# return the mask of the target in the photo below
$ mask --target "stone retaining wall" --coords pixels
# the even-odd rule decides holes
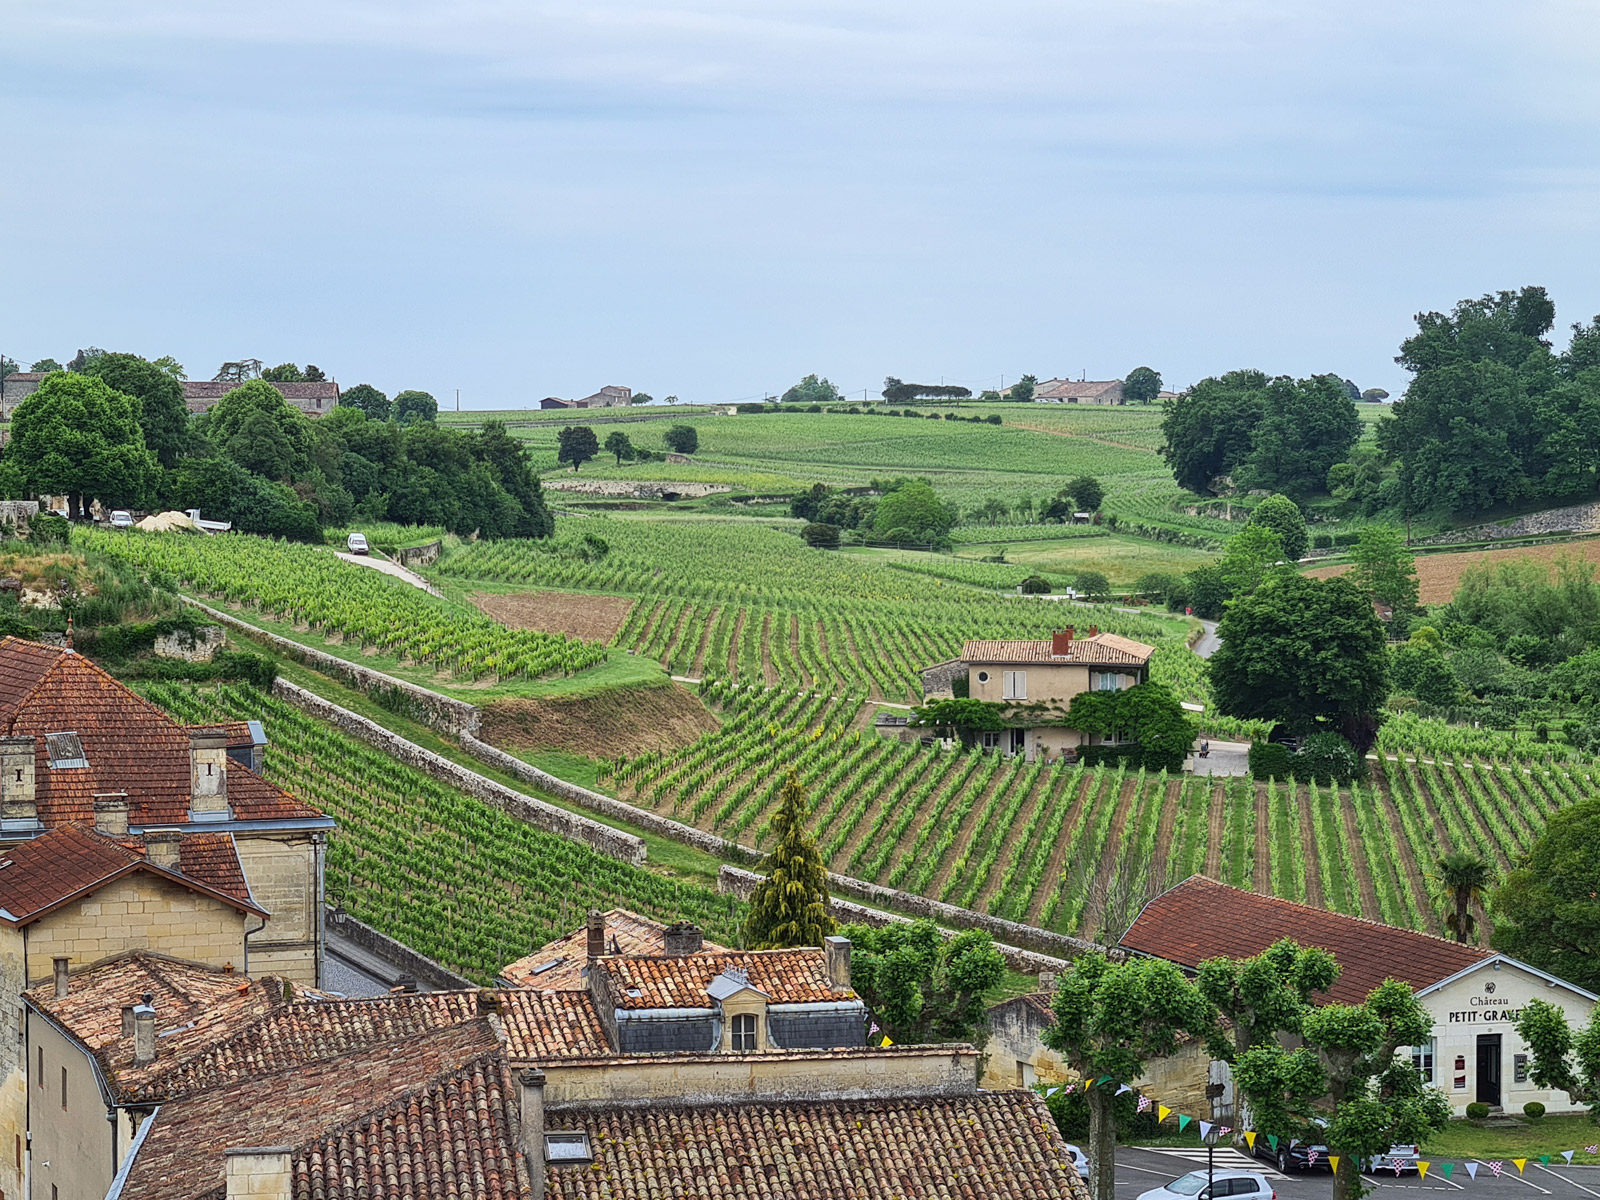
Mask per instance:
[[[638,867],[646,861],[646,846],[641,838],[523,794],[457,764],[403,738],[372,721],[281,678],[274,682],[273,694],[335,725],[341,730],[388,753],[397,760],[418,769],[541,830],[584,843],[601,853]]]
[[[204,612],[212,618],[251,637],[262,639],[291,658],[332,676],[369,695],[384,707],[447,733],[474,731],[479,727],[480,713],[476,706],[338,657],[260,628],[229,612],[211,607],[190,596],[183,596],[184,601]]]
[[[1561,533],[1600,533],[1600,503],[1588,503],[1532,513],[1504,523],[1491,523],[1454,531],[1419,540],[1416,545],[1443,545],[1470,542],[1477,542]]]
[[[438,560],[442,552],[442,540],[437,540],[422,546],[401,548],[395,551],[394,559],[407,568],[430,565]]]
[[[340,936],[380,959],[410,974],[421,984],[431,989],[444,991],[474,988],[478,986],[465,977],[455,973],[410,947],[384,934],[346,913],[341,913],[332,906],[328,906],[326,912],[328,927],[337,929]]]

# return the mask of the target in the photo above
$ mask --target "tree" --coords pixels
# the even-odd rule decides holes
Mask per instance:
[[[1309,536],[1304,516],[1299,506],[1287,496],[1276,494],[1263,499],[1251,513],[1249,524],[1264,527],[1276,533],[1280,540],[1282,557],[1289,562],[1296,562],[1304,556],[1309,546]]]
[[[1262,417],[1252,432],[1250,452],[1236,473],[1236,484],[1246,488],[1269,488],[1302,498],[1323,489],[1331,466],[1344,459],[1361,436],[1363,427],[1351,398],[1337,376],[1320,376],[1309,379],[1274,378],[1262,392]]]
[[[901,530],[908,536],[903,540],[934,541],[944,538],[955,522],[955,515],[940,502],[929,484],[919,478],[888,493],[878,503],[874,519],[874,531],[884,538]]]
[[[1213,482],[1229,477],[1247,458],[1252,451],[1254,431],[1264,412],[1267,377],[1260,371],[1240,370],[1202,380],[1183,394],[1164,403],[1162,429],[1164,444],[1161,450],[1180,486],[1197,493],[1212,493]]]
[[[840,543],[840,532],[837,526],[823,523],[811,523],[802,528],[801,537],[809,546],[826,550],[837,549]]]
[[[1085,691],[1073,696],[1063,722],[1071,729],[1108,736],[1116,732],[1124,733],[1138,752],[1134,762],[1148,771],[1180,771],[1198,736],[1199,722],[1187,714],[1171,688],[1159,683],[1146,683],[1118,691]]]
[[[695,427],[683,424],[675,424],[669,428],[664,436],[664,441],[668,448],[680,454],[689,455],[696,453],[699,447],[699,439]]]
[[[1455,850],[1437,859],[1433,876],[1445,891],[1449,906],[1444,915],[1444,921],[1458,943],[1467,943],[1473,940],[1476,932],[1476,920],[1471,910],[1473,905],[1484,906],[1487,890],[1494,881],[1493,870],[1483,858],[1467,850]]]
[[[288,486],[261,478],[232,460],[221,458],[199,459],[187,458],[169,480],[169,502],[180,508],[198,508],[211,519],[231,521],[236,531],[311,543],[322,542],[316,505],[300,500]]]
[[[296,457],[294,447],[277,422],[266,412],[256,411],[248,414],[236,432],[219,447],[225,456],[250,471],[269,479],[288,480],[295,472]]]
[[[607,435],[604,444],[604,450],[615,455],[617,465],[620,466],[624,459],[632,459],[634,455],[634,449],[627,434],[620,430],[614,430]]]
[[[895,1043],[969,1042],[981,1044],[987,1033],[986,994],[1005,978],[1005,963],[988,934],[973,930],[963,931],[946,941],[935,924],[925,919],[910,923],[896,922],[877,927],[850,924],[842,932],[852,943],[851,982],[885,1036]]]
[[[997,732],[1006,728],[1001,704],[963,697],[936,700],[912,709],[913,719],[921,726],[951,731],[968,749],[975,744],[977,734],[984,732]]]
[[[780,794],[778,808],[771,823],[774,846],[760,866],[765,877],[753,891],[743,932],[745,948],[754,950],[823,945],[823,939],[836,933],[836,923],[831,915],[826,868],[807,826],[809,807],[797,774],[790,770]]]
[[[282,394],[268,381],[250,380],[228,391],[204,417],[200,427],[204,438],[226,456],[231,457],[235,446],[239,452],[266,455],[275,464],[271,478],[292,479],[309,468],[313,439],[308,418],[285,400]],[[265,427],[256,416],[264,418],[275,429],[270,452],[261,440],[265,435]],[[242,433],[245,440],[236,441]]]
[[[304,382],[321,382],[326,380],[326,375],[319,367],[314,364],[309,364],[304,368],[303,375]]]
[[[14,409],[5,459],[21,473],[31,494],[66,494],[73,518],[84,519],[90,502],[99,500],[103,508],[136,506],[154,485],[160,468],[146,446],[138,420],[138,400],[115,390],[98,377],[63,372],[50,374]]]
[[[1123,382],[1123,398],[1133,402],[1146,404],[1153,403],[1159,396],[1163,381],[1161,374],[1146,366],[1134,368]]]
[[[386,394],[370,384],[363,383],[342,391],[339,400],[339,405],[357,408],[364,412],[370,420],[383,421],[389,418],[391,410],[390,401]]]
[[[1391,607],[1395,613],[1410,613],[1418,608],[1419,586],[1414,557],[1406,545],[1401,531],[1391,525],[1365,525],[1358,531],[1356,543],[1351,552],[1353,564],[1347,575],[1352,583],[1374,599]]]
[[[814,374],[808,374],[798,383],[787,389],[781,397],[781,402],[796,404],[816,404],[837,402],[841,397],[837,387],[827,379]]]
[[[674,406],[680,402],[678,396],[674,394],[669,394],[664,399],[666,404]]]
[[[558,434],[558,463],[565,464],[570,463],[576,473],[581,464],[594,458],[599,450],[598,440],[593,429],[586,425],[563,427]]]
[[[85,373],[102,379],[112,388],[139,401],[139,419],[146,446],[165,468],[175,467],[189,443],[189,418],[181,383],[155,364],[133,354],[121,353],[105,353],[86,364]]]
[[[652,403],[654,398],[648,393],[640,391],[633,394],[630,399],[633,404],[646,405]]]
[[[1362,391],[1360,398],[1362,402],[1373,403],[1380,403],[1388,398],[1390,394],[1387,390],[1380,388],[1370,388]]]
[[[1025,374],[1008,390],[1010,394],[1009,398],[1015,402],[1024,403],[1033,401],[1037,385],[1037,378],[1030,374]]]
[[[1075,499],[1081,511],[1093,513],[1099,510],[1105,497],[1105,488],[1094,476],[1082,475],[1068,483],[1064,491]]]
[[[437,400],[430,394],[424,391],[407,390],[395,395],[393,403],[394,419],[403,425],[415,421],[435,421],[438,409]]]
[[[1195,980],[1200,993],[1219,1013],[1223,1021],[1213,1032],[1208,1052],[1214,1057],[1233,1064],[1252,1049],[1277,1043],[1281,1035],[1298,1036],[1316,994],[1327,992],[1340,974],[1336,960],[1324,949],[1304,947],[1285,937],[1255,956],[1247,959],[1214,958],[1201,962]]]
[[[305,376],[296,363],[288,362],[270,368],[264,369],[261,373],[260,378],[272,382],[305,382]]]
[[[181,383],[186,379],[185,367],[169,354],[152,360],[153,365]]]
[[[1495,892],[1490,906],[1496,922],[1491,942],[1494,948],[1592,991],[1600,990],[1600,799],[1585,799],[1556,813],[1525,856]]]
[[[1064,1064],[1089,1084],[1090,1128],[1088,1151],[1091,1167],[1089,1186],[1093,1200],[1115,1200],[1115,1153],[1117,1122],[1112,1102],[1117,1087],[1145,1075],[1149,1060],[1173,1055],[1184,1036],[1210,1036],[1216,1018],[1207,1001],[1174,963],[1152,958],[1135,958],[1115,964],[1099,953],[1079,956],[1059,980],[1052,1004],[1056,1023],[1044,1033],[1044,1043],[1061,1054]]]
[[[1180,584],[1176,575],[1166,572],[1147,572],[1139,577],[1134,586],[1135,594],[1164,603]]]
[[[30,370],[36,373],[47,374],[52,372],[61,371],[65,369],[61,364],[52,358],[47,357],[32,364]]]
[[[1208,671],[1217,708],[1226,715],[1281,722],[1297,733],[1310,733],[1320,726],[1336,728],[1364,755],[1376,734],[1376,716],[1388,692],[1386,635],[1366,596],[1343,578],[1320,580],[1288,572],[1269,576],[1254,592],[1229,603],[1217,630],[1222,643],[1209,662]]]
[[[1533,999],[1524,1006],[1515,1027],[1530,1052],[1529,1077],[1537,1087],[1566,1091],[1574,1104],[1588,1104],[1592,1120],[1600,1120],[1600,1020],[1594,1020],[1574,1036],[1563,1008],[1543,1000]]]
[[[0,353],[0,380],[20,370],[18,363],[13,359]]]
[[[1109,579],[1104,573],[1091,570],[1078,571],[1074,580],[1074,586],[1079,595],[1095,601],[1105,601],[1111,598],[1111,587]]]
[[[1225,585],[1229,600],[1252,594],[1273,572],[1290,569],[1280,566],[1284,558],[1278,534],[1264,525],[1249,525],[1229,539],[1223,556],[1216,568]]]

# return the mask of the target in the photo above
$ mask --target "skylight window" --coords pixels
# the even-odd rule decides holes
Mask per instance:
[[[544,1137],[547,1162],[554,1166],[585,1164],[594,1161],[587,1131],[566,1132],[545,1132]]]
[[[87,768],[89,764],[79,736],[76,732],[70,731],[46,734],[45,737],[51,769]]]
[[[566,961],[565,957],[558,957],[540,964],[533,969],[531,974],[535,976],[542,974],[559,966]]]

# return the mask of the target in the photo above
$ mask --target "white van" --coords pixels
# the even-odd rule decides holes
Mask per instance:
[[[363,533],[353,532],[348,536],[347,546],[350,553],[358,555],[366,555],[370,554],[369,545]]]
[[[126,510],[113,510],[110,515],[109,520],[110,527],[118,529],[127,529],[132,527],[134,522],[130,512]]]

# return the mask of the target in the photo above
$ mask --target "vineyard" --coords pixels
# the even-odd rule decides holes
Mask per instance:
[[[789,770],[797,773],[813,799],[815,835],[832,871],[1065,933],[1093,937],[1131,919],[1145,899],[1197,871],[1238,886],[1406,927],[1438,932],[1440,899],[1428,875],[1430,864],[1449,849],[1475,849],[1502,870],[1538,836],[1550,814],[1594,786],[1589,770],[1546,765],[1529,769],[1471,759],[1458,766],[1401,760],[1380,763],[1371,783],[1349,789],[1146,774],[1136,770],[1033,764],[997,756],[904,744],[876,735],[860,702],[824,693],[714,685],[705,688],[706,699],[723,707],[725,724],[683,751],[616,761],[607,775],[618,795],[640,806],[763,849],[779,786]]]
[[[82,529],[74,534],[77,545],[132,564],[152,575],[178,581],[221,603],[245,606],[305,631],[339,638],[343,647],[393,655],[410,662],[429,664],[456,677],[536,678],[579,671],[606,660],[605,647],[557,635],[507,628],[480,615],[457,608],[377,572],[348,564],[322,549],[236,533],[204,538],[175,534],[136,534]]]
[[[327,889],[353,915],[476,981],[491,982],[498,968],[579,925],[588,908],[622,907],[666,921],[693,919],[716,941],[736,945],[742,913],[736,901],[617,862],[582,845],[538,830],[424,775],[257,690],[239,685],[201,690],[187,685],[151,684],[143,693],[183,723],[262,719],[268,733],[265,777],[332,815],[339,823],[329,842],[326,871]]]

